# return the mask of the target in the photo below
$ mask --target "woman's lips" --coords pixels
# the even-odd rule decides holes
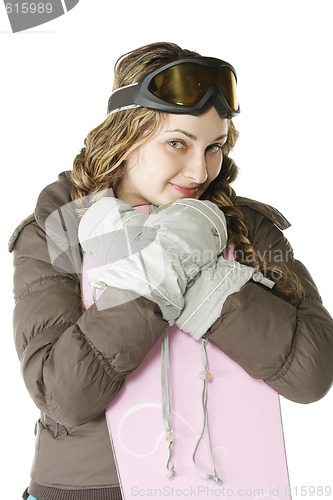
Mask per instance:
[[[183,194],[187,195],[191,195],[195,193],[198,189],[198,187],[192,188],[188,188],[181,186],[176,185],[172,183],[169,184],[175,189]]]

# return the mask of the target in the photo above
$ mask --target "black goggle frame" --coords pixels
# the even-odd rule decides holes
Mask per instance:
[[[235,93],[235,89],[230,89],[233,95],[229,95],[229,101],[235,101],[237,104],[237,109],[233,109],[228,103],[226,98],[218,87],[216,83],[210,84],[202,94],[202,97],[196,102],[192,104],[179,104],[170,102],[155,95],[149,88],[154,81],[154,78],[169,69],[177,66],[186,64],[197,65],[210,68],[225,68],[231,72],[235,82],[235,87],[237,82],[237,77],[235,69],[228,63],[219,59],[206,57],[195,57],[191,58],[187,58],[172,62],[148,74],[136,83],[121,87],[113,92],[110,97],[108,103],[108,115],[109,115],[121,110],[139,107],[144,107],[170,113],[199,115],[212,104],[215,107],[221,117],[232,117],[238,115],[240,110]]]

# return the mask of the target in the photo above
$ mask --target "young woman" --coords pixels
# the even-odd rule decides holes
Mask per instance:
[[[301,403],[316,401],[325,395],[332,383],[333,320],[323,306],[317,288],[305,267],[293,257],[292,248],[281,232],[290,225],[275,208],[236,195],[230,185],[237,175],[237,167],[228,155],[236,142],[238,135],[231,119],[239,112],[236,98],[234,69],[228,64],[181,49],[175,44],[159,43],[142,47],[124,56],[116,63],[114,91],[109,101],[108,115],[102,124],[89,133],[71,171],[60,174],[58,181],[42,190],[35,212],[18,227],[11,240],[15,268],[15,338],[26,386],[42,414],[36,426],[37,442],[30,484],[26,494],[41,500],[98,500],[120,499],[121,495],[106,425],[104,411],[123,386],[127,374],[136,369],[168,324],[159,303],[151,297],[137,295],[132,301],[124,300],[126,284],[106,287],[102,298],[109,307],[98,307],[98,301],[84,312],[77,283],[81,270],[81,252],[78,243],[78,206],[82,213],[111,190],[117,199],[134,207],[146,204],[160,206],[184,198],[210,201],[223,211],[226,220],[229,240],[239,263],[260,268],[263,275],[276,282],[272,290],[252,280],[226,299],[217,319],[210,326],[209,341],[242,366],[251,376],[262,380],[286,398]]]

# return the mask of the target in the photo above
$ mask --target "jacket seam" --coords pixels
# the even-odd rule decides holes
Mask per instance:
[[[72,489],[60,488],[54,485],[48,483],[44,483],[32,481],[33,484],[61,492],[63,491],[70,492],[83,492],[93,490],[99,490],[120,488],[119,484],[112,484],[108,485],[102,484],[98,484],[91,486],[84,486],[77,484],[71,485]]]
[[[99,351],[91,340],[81,329],[78,324],[77,326],[83,338],[86,342],[90,349],[90,350],[97,360],[99,364],[103,370],[113,382],[115,377],[119,380],[116,380],[120,382],[124,380],[124,375],[119,374],[115,369],[116,368],[110,366],[109,358],[107,358]]]
[[[16,242],[21,232],[26,226],[30,224],[34,221],[36,220],[34,214],[32,214],[27,217],[17,226],[9,240],[8,245],[8,250],[11,254],[13,252]]]
[[[67,328],[77,323],[74,322],[62,322],[55,325],[45,327],[38,331],[35,331],[24,345],[22,350],[22,354],[23,354],[25,350],[29,345],[32,340],[48,330],[50,330],[56,328],[66,327]]]
[[[58,275],[54,274],[54,275],[43,276],[38,279],[33,281],[28,284],[18,297],[18,298],[17,302],[33,292],[32,288],[36,285],[43,285],[50,281],[62,280],[75,281],[73,277],[67,276]]]

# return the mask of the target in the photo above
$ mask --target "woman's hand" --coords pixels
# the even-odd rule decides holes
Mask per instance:
[[[246,266],[234,261],[225,260],[221,255],[219,258],[209,266],[202,270],[195,280],[189,284],[184,297],[185,303],[183,311],[177,319],[176,324],[184,331],[190,334],[194,339],[199,340],[208,330],[219,317],[224,303],[228,296],[239,291],[252,277],[257,281],[262,281],[262,274],[252,267]]]
[[[137,227],[130,235],[128,229],[134,229],[127,225],[133,223],[136,211],[127,204],[113,198],[104,198],[93,205],[81,220],[79,236],[83,249],[99,257],[99,263],[104,267],[97,279],[109,286],[131,290],[156,302],[160,307],[164,319],[172,325],[184,307],[184,294],[187,286],[198,274],[201,269],[216,261],[218,255],[226,245],[227,235],[224,215],[212,202],[189,199],[184,199],[160,207],[146,219],[141,228]],[[119,234],[127,234],[127,241],[118,235]]]

